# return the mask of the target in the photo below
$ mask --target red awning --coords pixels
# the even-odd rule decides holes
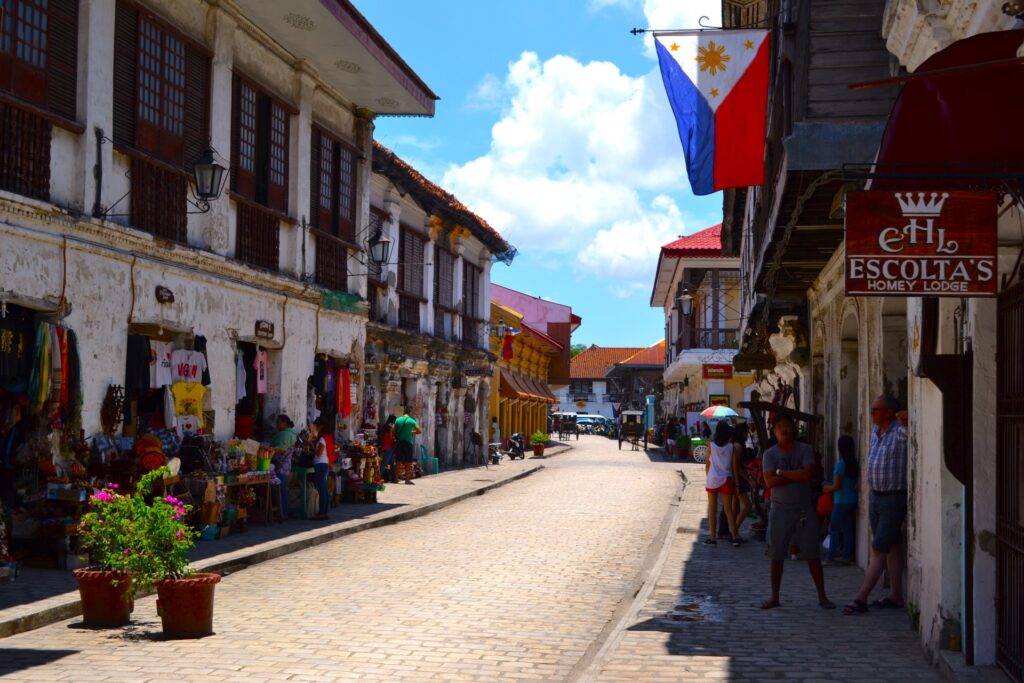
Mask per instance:
[[[872,189],[934,190],[979,188],[1000,175],[1024,173],[1024,137],[1019,130],[1024,117],[1024,62],[1013,61],[1024,40],[1024,29],[979,34],[956,42],[926,60],[906,82],[894,105],[879,149]]]

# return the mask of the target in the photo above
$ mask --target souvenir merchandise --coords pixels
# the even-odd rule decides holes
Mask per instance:
[[[267,393],[267,384],[268,362],[267,353],[259,349],[255,355],[253,365],[256,375],[256,392],[261,395]]]
[[[207,364],[205,355],[199,351],[184,349],[176,349],[172,354],[172,382],[177,383],[202,383],[203,374],[207,371]]]
[[[172,358],[173,352],[173,347],[171,343],[155,341],[150,344],[151,357],[150,370],[150,388],[157,388],[164,387],[173,383],[173,362]]]

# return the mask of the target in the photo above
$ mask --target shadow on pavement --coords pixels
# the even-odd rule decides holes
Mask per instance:
[[[78,653],[76,650],[44,650],[20,648],[0,648],[0,675],[9,675],[35,667],[48,664]]]
[[[862,616],[843,617],[841,608],[857,590],[864,575],[858,567],[826,568],[826,591],[840,609],[824,610],[818,606],[816,593],[804,561],[786,561],[779,609],[761,610],[758,604],[769,595],[769,564],[764,543],[752,540],[736,549],[726,542],[706,546],[707,522],[705,514],[697,529],[682,525],[674,532],[689,537],[675,543],[663,576],[629,631],[666,633],[662,655],[712,658],[719,672],[727,671],[729,680],[774,680],[799,676],[836,680],[876,680],[878,671],[886,671],[884,680],[939,679],[934,670],[928,665],[906,612],[902,610],[872,610]],[[839,667],[831,657],[840,643],[844,654]],[[667,573],[677,571],[681,564],[683,573],[675,583]],[[693,661],[680,659],[679,667]],[[749,535],[747,524],[741,531]]]

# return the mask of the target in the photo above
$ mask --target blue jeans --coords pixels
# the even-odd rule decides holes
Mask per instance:
[[[831,517],[829,531],[830,535],[827,559],[831,561],[835,560],[837,547],[843,546],[843,561],[851,562],[856,541],[854,531],[856,506],[855,502],[846,504],[835,504]]]
[[[319,496],[319,508],[318,512],[319,516],[326,516],[329,510],[328,483],[329,465],[326,463],[314,463],[314,475],[315,483]]]
[[[395,458],[393,449],[384,449],[383,454],[381,468],[381,477],[388,481],[395,479],[394,473],[395,467]]]

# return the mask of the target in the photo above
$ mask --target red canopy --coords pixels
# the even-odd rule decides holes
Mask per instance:
[[[905,84],[894,105],[880,147],[875,170],[878,175],[872,183],[872,189],[965,189],[984,186],[987,175],[1024,174],[1024,69],[1023,61],[1012,62],[1024,40],[1024,29],[981,34],[958,41],[926,60]],[[884,177],[889,174],[948,174],[955,177]]]

